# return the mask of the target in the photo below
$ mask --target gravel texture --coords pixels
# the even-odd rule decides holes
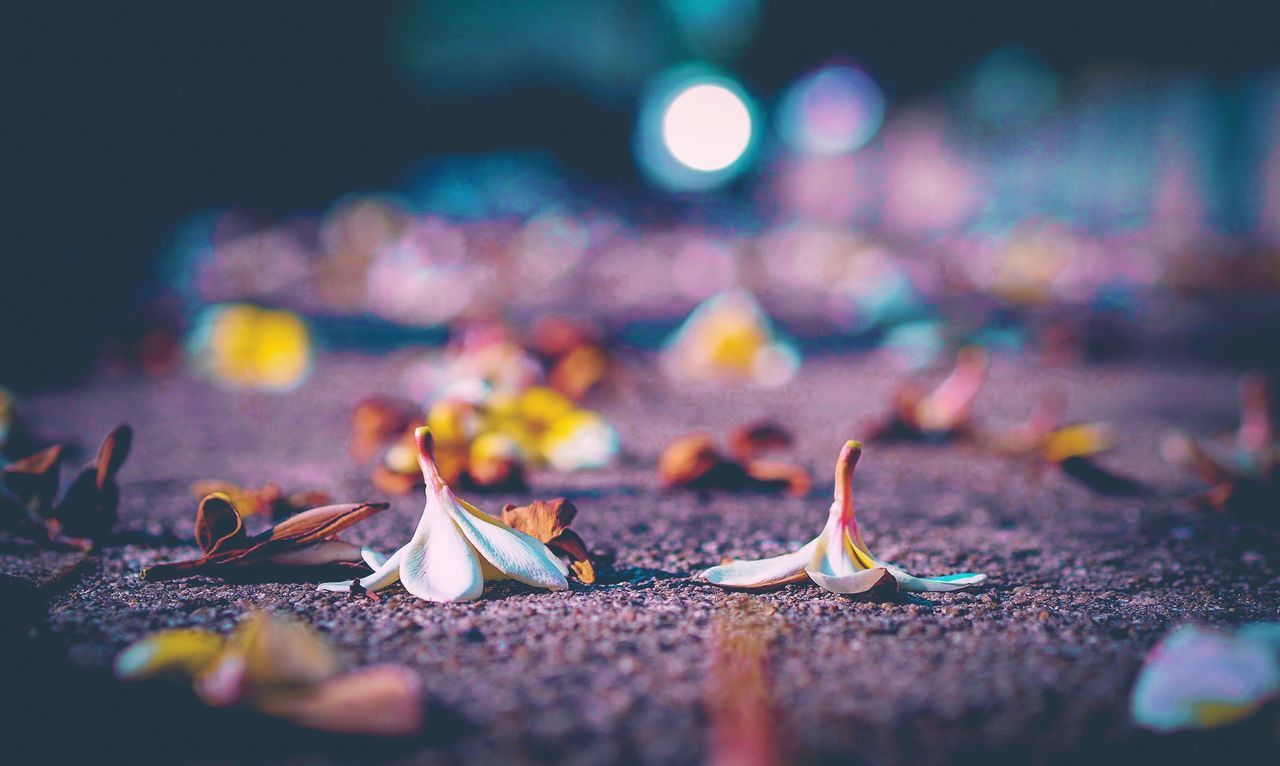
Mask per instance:
[[[699,582],[691,576],[724,558],[775,555],[801,545],[821,529],[830,499],[833,458],[863,418],[881,409],[898,375],[866,356],[809,359],[796,383],[781,391],[672,390],[643,371],[593,402],[622,432],[627,456],[615,471],[576,475],[534,474],[530,492],[472,496],[482,508],[565,494],[580,507],[575,527],[593,548],[617,554],[601,583],[554,594],[501,583],[473,603],[434,606],[395,588],[380,602],[317,591],[312,583],[142,582],[136,573],[153,562],[193,554],[191,481],[206,478],[329,490],[337,501],[381,499],[345,451],[350,407],[363,394],[398,390],[404,357],[328,356],[299,390],[286,395],[229,392],[197,380],[104,379],[79,390],[28,397],[26,404],[43,434],[76,435],[88,446],[119,420],[136,426],[135,450],[123,472],[120,538],[89,560],[0,539],[0,588],[18,609],[4,632],[7,711],[16,742],[51,761],[202,763],[696,763],[707,759],[704,711],[710,638],[748,610],[770,623],[769,675],[783,744],[792,761],[897,764],[1238,759],[1248,762],[1275,745],[1275,732],[1254,722],[1219,732],[1156,737],[1128,724],[1127,695],[1145,652],[1169,629],[1186,621],[1223,625],[1277,618],[1280,531],[1196,510],[1184,499],[1197,483],[1161,462],[1157,441],[1173,425],[1208,435],[1235,427],[1235,373],[1210,368],[1123,366],[1059,369],[998,360],[976,416],[995,428],[1023,419],[1041,393],[1055,386],[1067,392],[1071,418],[1113,420],[1124,440],[1103,462],[1152,486],[1148,497],[1100,497],[1060,473],[963,446],[868,445],[854,481],[859,520],[872,551],[922,575],[968,570],[988,573],[989,584],[966,592],[858,600],[799,584],[744,598]],[[430,697],[430,723],[421,736],[406,742],[374,742],[306,733],[235,711],[203,709],[178,687],[116,684],[106,670],[125,644],[156,629],[194,625],[228,631],[249,608],[294,613],[327,635],[354,664],[400,661],[418,670]],[[817,477],[810,497],[662,491],[653,470],[664,443],[696,427],[718,433],[762,415],[784,422],[797,433],[794,456]],[[388,551],[408,539],[422,504],[410,496],[345,535]]]

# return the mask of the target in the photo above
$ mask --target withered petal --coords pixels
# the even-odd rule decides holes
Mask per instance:
[[[12,463],[3,469],[2,477],[5,488],[24,504],[30,506],[34,504],[38,509],[46,509],[51,506],[57,493],[58,483],[58,471],[64,446],[57,444],[27,457]]]
[[[547,543],[563,533],[576,516],[577,511],[575,506],[564,498],[557,498],[549,501],[537,500],[525,506],[506,505],[502,509],[501,518],[504,523],[518,530],[536,538],[541,542]]]
[[[113,481],[126,459],[130,451],[133,438],[133,431],[130,425],[120,424],[111,430],[104,439],[99,449],[96,465],[95,484],[99,489],[103,489],[109,481]]]
[[[367,517],[389,507],[389,503],[351,503],[325,506],[305,511],[279,523],[264,535],[274,544],[304,545],[329,538],[357,523]]]
[[[107,534],[114,525],[117,518],[118,489],[113,480],[100,488],[97,483],[97,468],[91,465],[83,469],[68,487],[62,498],[49,513],[50,517],[58,520],[69,535],[95,539]]]
[[[242,518],[230,497],[222,493],[213,493],[205,496],[200,502],[195,521],[195,538],[200,549],[207,555],[243,548],[247,540]]]
[[[572,530],[566,529],[558,536],[546,542],[547,546],[555,553],[569,559],[571,568],[583,584],[594,584],[596,577],[593,563],[585,543],[579,535]]]
[[[664,449],[659,457],[658,470],[660,481],[664,487],[693,486],[705,481],[719,469],[723,470],[723,466],[731,463],[721,456],[709,434],[695,433],[680,438],[672,442]]]

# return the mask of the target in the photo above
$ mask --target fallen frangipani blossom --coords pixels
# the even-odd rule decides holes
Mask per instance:
[[[986,574],[962,573],[930,578],[916,577],[873,556],[862,539],[854,514],[852,476],[862,450],[858,441],[848,441],[842,449],[835,469],[835,495],[826,525],[818,536],[798,550],[785,555],[754,561],[739,560],[713,567],[702,573],[702,578],[715,585],[732,588],[765,588],[809,579],[828,591],[845,594],[863,593],[878,587],[887,587],[913,592],[951,591],[985,582]]]
[[[1067,400],[1059,391],[1043,397],[1025,422],[1006,432],[980,435],[982,441],[1001,453],[1038,457],[1038,466],[1056,466],[1067,476],[1104,495],[1134,495],[1146,493],[1147,488],[1135,480],[1104,467],[1097,462],[1096,457],[1114,448],[1116,440],[1115,428],[1108,423],[1096,422],[1061,424]]]
[[[804,496],[810,489],[811,479],[804,467],[790,462],[761,458],[762,454],[790,443],[790,435],[777,426],[761,424],[759,433],[755,433],[756,424],[749,424],[735,430],[730,437],[734,458],[727,457],[718,450],[712,437],[704,433],[695,433],[684,436],[668,444],[659,456],[658,469],[659,479],[664,487],[681,487],[698,490],[736,491],[743,490],[784,491],[794,496]]]
[[[268,614],[254,614],[246,617],[230,637],[191,628],[162,631],[131,644],[116,658],[115,671],[119,678],[132,681],[170,675],[190,679],[197,695],[209,706],[245,706],[307,728],[340,733],[385,736],[407,736],[420,730],[424,716],[423,696],[418,675],[405,666],[381,665],[347,671],[331,648],[308,628],[292,620]]]
[[[1160,447],[1167,460],[1195,473],[1211,487],[1195,498],[1200,504],[1215,509],[1276,518],[1276,509],[1280,507],[1280,447],[1276,443],[1268,389],[1264,378],[1257,374],[1249,374],[1242,377],[1240,385],[1240,424],[1235,436],[1235,451],[1233,455],[1180,431],[1167,436]]]
[[[286,494],[277,484],[269,483],[257,488],[241,486],[230,482],[215,480],[202,480],[192,483],[191,491],[198,499],[216,493],[228,496],[241,516],[260,515],[275,517],[288,517],[305,510],[328,504],[331,498],[328,493],[318,490],[302,490]]]
[[[591,584],[595,582],[596,575],[592,559],[582,538],[573,530],[569,528],[577,513],[575,505],[564,498],[558,498],[548,501],[535,501],[525,506],[505,505],[502,510],[502,521],[514,529],[536,538],[554,552],[570,561],[569,567],[582,583]]]
[[[696,307],[667,344],[663,352],[662,365],[668,376],[677,381],[729,385],[749,385],[770,388],[782,387],[793,378],[802,362],[796,346],[778,335],[769,318],[753,295],[743,289],[716,294]]]
[[[1188,625],[1177,628],[1152,649],[1134,685],[1130,703],[1131,717],[1137,725],[1164,732],[1186,729],[1210,728],[1235,723],[1252,715],[1265,703],[1280,696],[1280,623],[1248,625],[1230,633]]]
[[[310,567],[349,566],[356,568],[355,574],[377,568],[384,560],[374,552],[337,538],[339,533],[367,517],[388,507],[387,503],[366,503],[331,505],[304,511],[252,537],[247,534],[241,514],[232,500],[226,494],[214,493],[205,497],[198,507],[194,527],[195,538],[203,554],[199,558],[183,561],[159,563],[143,570],[141,575],[144,580],[155,581],[205,574],[221,575],[234,570],[244,571],[252,567]]]
[[[418,462],[426,484],[426,501],[423,513],[412,539],[389,558],[372,574],[358,581],[359,586],[368,591],[376,591],[400,581],[409,593],[429,601],[454,602],[473,600],[481,596],[485,581],[512,579],[528,585],[556,590],[567,589],[567,567],[539,540],[513,528],[456,497],[441,475],[436,463],[431,428],[421,427],[414,431]],[[323,590],[350,592],[354,583],[344,581],[320,585]]]
[[[41,543],[67,546],[87,550],[110,533],[118,518],[119,492],[116,476],[128,455],[132,441],[132,429],[127,425],[120,425],[110,431],[101,443],[96,460],[81,469],[58,500],[59,478],[63,447],[56,444],[4,467],[0,474],[0,528]]]
[[[905,384],[895,389],[891,412],[864,424],[863,428],[868,440],[945,441],[970,435],[973,405],[987,378],[989,362],[986,352],[977,347],[965,347],[957,355],[953,370],[935,389],[926,394],[914,383]]]

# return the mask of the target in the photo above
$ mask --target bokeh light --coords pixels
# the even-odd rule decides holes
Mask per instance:
[[[670,102],[664,112],[662,127],[663,139],[668,149],[677,160],[689,167],[701,171],[716,171],[724,169],[740,158],[750,142],[752,129],[750,114],[741,98],[724,86],[715,84],[698,84],[685,89]]]
[[[756,136],[754,109],[745,91],[729,78],[697,68],[684,68],[659,76],[650,88],[642,106],[635,136],[635,152],[641,168],[653,183],[672,191],[700,191],[715,188],[737,176],[749,163]]]
[[[293,312],[261,308],[246,304],[226,304],[211,307],[205,311],[190,338],[190,350],[199,368],[212,379],[227,385],[273,391],[289,390],[301,383],[310,369],[312,360],[312,345],[310,332],[305,322]]]
[[[777,118],[779,133],[792,147],[804,152],[819,154],[837,154],[855,150],[866,144],[879,130],[885,114],[885,97],[872,77],[857,67],[842,64],[827,67],[807,75],[792,86],[781,102]]]

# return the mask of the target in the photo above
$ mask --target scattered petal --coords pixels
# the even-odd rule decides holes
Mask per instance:
[[[160,632],[134,642],[117,656],[114,667],[117,677],[126,680],[139,680],[160,675],[177,675],[191,677],[200,674],[212,665],[224,649],[225,640],[217,634],[200,629],[177,629]]]
[[[1137,725],[1164,732],[1186,729],[1203,729],[1230,724],[1248,717],[1264,703],[1280,694],[1280,624],[1250,626],[1230,634],[1189,625],[1176,629],[1153,648],[1133,688],[1130,704],[1131,716]]]
[[[866,548],[854,515],[852,476],[862,450],[858,442],[848,441],[837,460],[835,475],[835,499],[829,510],[827,523],[819,536],[795,552],[767,559],[752,561],[734,561],[708,569],[700,575],[711,584],[735,588],[762,588],[809,579],[830,592],[853,594],[884,587],[919,592],[953,590],[983,583],[987,577],[981,574],[964,573],[935,578],[919,578],[874,557]]]
[[[115,665],[117,675],[124,680],[139,680],[166,674],[188,678],[200,699],[212,706],[245,706],[308,728],[339,733],[384,736],[405,736],[420,730],[425,713],[421,685],[416,674],[404,666],[383,665],[348,672],[328,644],[302,623],[265,613],[248,615],[228,639],[203,630],[183,629],[161,632],[135,642],[118,655]]]
[[[535,501],[526,506],[517,506],[509,504],[502,509],[502,521],[514,529],[537,539],[558,555],[570,561],[570,567],[581,582],[588,584],[594,583],[596,578],[595,568],[585,543],[579,535],[569,527],[577,513],[576,507],[564,498],[557,498],[550,501]]]
[[[204,498],[198,507],[195,524],[195,537],[203,555],[196,559],[156,564],[142,571],[141,575],[144,580],[157,581],[192,576],[198,574],[218,574],[227,568],[320,567],[333,565],[352,566],[364,570],[370,554],[359,546],[337,539],[339,533],[371,515],[389,507],[387,503],[365,503],[330,505],[302,512],[253,537],[246,535],[242,517],[231,498],[224,494],[214,493]]]

